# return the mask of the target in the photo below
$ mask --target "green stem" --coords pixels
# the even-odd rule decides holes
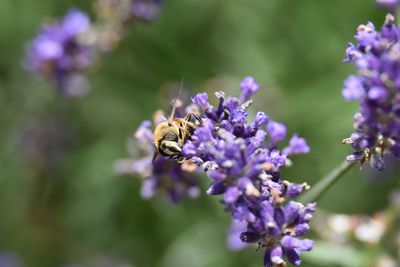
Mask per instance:
[[[352,166],[356,165],[357,164],[346,162],[348,161],[344,161],[344,162],[334,169],[327,175],[321,179],[313,186],[312,186],[311,190],[305,193],[304,194],[304,195],[299,198],[299,202],[306,203],[314,202],[325,192],[349,170],[350,170]]]

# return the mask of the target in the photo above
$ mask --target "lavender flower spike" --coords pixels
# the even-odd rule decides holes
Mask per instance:
[[[399,28],[394,25],[394,17],[388,13],[384,24],[379,32],[372,23],[359,26],[356,35],[357,45],[350,44],[346,52],[348,61],[354,62],[359,74],[350,76],[346,79],[343,94],[346,100],[353,101],[358,101],[360,109],[354,116],[354,133],[348,138],[342,142],[351,145],[355,152],[348,156],[347,160],[351,162],[359,161],[362,164],[369,161],[374,169],[380,170],[384,170],[383,155],[390,155],[400,159],[400,81],[399,77],[400,71],[400,42],[399,40],[400,32]]]
[[[127,169],[145,178],[143,192],[145,196],[152,196],[157,188],[169,191],[173,200],[175,194],[171,194],[171,189],[179,188],[179,193],[184,193],[194,186],[192,175],[185,176],[182,171],[194,170],[198,165],[212,181],[206,193],[213,196],[220,195],[224,209],[232,215],[233,223],[228,240],[231,249],[240,249],[251,243],[255,243],[264,250],[264,267],[285,266],[286,260],[295,265],[301,264],[300,253],[312,250],[313,241],[300,238],[310,230],[309,222],[313,217],[315,204],[311,203],[304,205],[293,200],[310,187],[306,184],[295,184],[283,179],[281,170],[292,162],[289,158],[295,154],[304,154],[311,151],[304,139],[294,134],[288,146],[281,151],[277,146],[286,138],[286,125],[273,121],[263,112],[258,112],[252,121],[249,121],[248,109],[252,102],[251,98],[261,87],[253,77],[246,77],[240,85],[241,93],[240,98],[227,96],[221,91],[215,93],[219,103],[215,107],[208,102],[209,96],[205,93],[200,93],[192,98],[195,107],[189,108],[200,114],[203,122],[186,141],[181,149],[183,157],[190,159],[182,165],[161,157],[152,166],[150,153],[155,149],[151,141],[153,136],[150,130],[150,122],[144,122],[137,132],[136,137],[142,145],[146,144],[145,157],[136,161],[116,165],[121,169]],[[182,107],[178,105],[177,116],[182,117]],[[172,164],[174,168],[167,168],[164,164]],[[188,161],[196,164],[187,165]]]
[[[91,47],[82,43],[80,36],[88,31],[91,26],[89,18],[85,13],[77,9],[70,9],[64,18],[51,24],[45,24],[37,36],[29,43],[25,60],[25,67],[32,72],[40,76],[54,81],[61,93],[70,96],[78,96],[84,94],[88,91],[88,84],[83,74],[87,70],[94,64],[94,54]]]
[[[265,113],[258,112],[253,122],[248,122],[248,108],[251,103],[250,97],[259,89],[259,84],[251,77],[246,77],[241,84],[242,94],[240,98],[228,97],[222,92],[215,93],[220,103],[215,107],[208,103],[208,94],[202,93],[192,98],[193,102],[204,111],[203,126],[197,129],[191,139],[187,141],[183,148],[183,154],[205,170],[212,183],[207,191],[208,195],[222,195],[222,202],[226,210],[230,212],[235,223],[229,239],[230,246],[236,249],[241,248],[244,243],[256,243],[265,250],[264,265],[268,266],[283,265],[286,260],[297,266],[301,263],[300,253],[304,251],[310,251],[314,242],[300,239],[310,228],[308,222],[313,218],[312,214],[315,210],[315,204],[309,204],[305,205],[291,200],[310,187],[306,184],[294,184],[282,179],[281,174],[281,169],[290,163],[288,157],[294,154],[308,153],[310,150],[305,140],[296,135],[292,137],[289,145],[281,152],[276,146],[286,137],[286,127],[280,123],[271,121]],[[239,235],[242,243],[237,240],[238,231],[242,231]]]

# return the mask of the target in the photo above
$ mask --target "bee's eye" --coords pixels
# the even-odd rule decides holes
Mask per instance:
[[[165,134],[163,138],[163,140],[172,141],[178,141],[178,138],[177,134],[176,134],[172,132],[169,132]]]

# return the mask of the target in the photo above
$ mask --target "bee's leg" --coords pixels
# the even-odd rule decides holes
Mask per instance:
[[[194,112],[189,112],[184,118],[185,121],[190,122],[192,117],[193,116],[198,122],[201,127],[203,124],[202,118],[196,113]]]
[[[193,117],[197,120],[200,126],[203,126],[203,122],[202,119],[198,114],[194,113],[193,112]]]
[[[180,156],[177,160],[178,163],[182,163],[187,160],[186,159],[186,158],[182,156]]]
[[[154,163],[158,155],[158,153],[156,150],[153,155],[152,162],[153,163]]]
[[[188,131],[186,131],[188,127],[189,128],[193,130],[196,129],[196,125],[194,124],[190,121],[192,117],[193,113],[189,112],[191,113],[186,114],[186,115],[183,120],[184,120],[183,126],[182,124],[181,126],[182,130],[186,132],[187,132],[187,134],[189,134]]]

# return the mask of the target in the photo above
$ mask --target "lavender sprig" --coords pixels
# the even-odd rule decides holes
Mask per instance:
[[[308,184],[295,184],[282,180],[281,171],[283,167],[289,164],[288,156],[306,153],[310,150],[304,139],[297,136],[293,136],[288,146],[281,151],[277,147],[278,143],[286,137],[286,127],[280,123],[271,121],[265,113],[261,112],[257,113],[253,122],[248,123],[248,108],[252,102],[249,98],[261,87],[252,77],[246,77],[241,84],[242,95],[238,98],[225,96],[223,92],[215,93],[220,103],[215,107],[208,102],[208,96],[205,92],[192,97],[192,101],[202,109],[205,115],[203,119],[204,125],[196,130],[193,137],[183,147],[183,155],[189,158],[204,169],[213,182],[207,191],[208,195],[222,195],[222,202],[226,210],[230,212],[235,222],[245,226],[239,236],[243,243],[256,243],[265,250],[264,262],[265,266],[285,265],[285,258],[294,265],[301,264],[300,252],[312,250],[313,241],[307,239],[303,240],[298,239],[310,229],[308,223],[312,218],[312,214],[315,210],[315,204],[304,205],[291,199],[297,197],[304,189],[308,189]],[[230,244],[237,248],[238,242]],[[231,236],[232,241],[238,240]]]
[[[133,17],[142,21],[154,21],[159,15],[161,7],[164,1],[162,0],[131,0],[132,4],[131,8]]]
[[[77,9],[70,9],[63,19],[50,24],[45,24],[37,36],[29,43],[25,60],[25,65],[27,69],[43,77],[54,81],[61,93],[65,95],[72,96],[81,95],[86,93],[88,89],[88,85],[85,78],[82,74],[90,68],[94,64],[95,60],[94,54],[92,48],[82,42],[80,38],[84,33],[89,31],[91,24],[89,17],[83,12]]]
[[[98,20],[92,23],[86,13],[75,8],[69,10],[64,17],[52,23],[44,24],[36,37],[28,43],[24,64],[25,68],[31,72],[54,83],[61,94],[65,96],[83,96],[89,91],[90,87],[85,74],[98,62],[98,55],[108,52],[115,48],[120,41],[123,35],[125,26],[129,23],[134,22],[150,22],[155,20],[159,14],[164,0],[98,0],[95,5],[95,10],[98,16]]]
[[[238,249],[249,243],[255,243],[264,250],[264,266],[285,266],[286,259],[294,265],[301,265],[300,253],[312,250],[313,241],[308,239],[300,239],[310,228],[308,222],[313,218],[312,214],[315,210],[315,202],[304,205],[294,199],[310,187],[306,184],[295,184],[283,179],[281,171],[286,166],[292,165],[289,159],[292,155],[309,153],[310,149],[305,140],[295,134],[290,140],[289,145],[280,150],[278,146],[286,136],[286,128],[284,124],[270,120],[264,112],[258,112],[252,122],[248,122],[248,109],[252,102],[251,96],[260,89],[260,85],[251,77],[246,77],[241,84],[241,94],[239,98],[226,96],[222,91],[215,93],[219,103],[215,107],[208,102],[208,94],[200,93],[192,98],[194,106],[189,106],[186,111],[194,111],[202,116],[203,125],[198,127],[182,148],[182,156],[188,159],[183,165],[160,156],[155,163],[151,165],[151,156],[154,150],[153,135],[148,121],[144,122],[136,133],[136,137],[145,148],[145,156],[139,160],[117,163],[118,169],[139,174],[144,180],[142,195],[146,197],[148,191],[152,197],[156,189],[164,189],[170,193],[172,200],[176,200],[174,189],[178,188],[179,196],[195,187],[191,175],[186,176],[182,171],[187,171],[188,162],[196,163],[189,168],[200,166],[211,179],[212,182],[206,193],[210,195],[221,195],[225,210],[231,213],[234,224],[229,238],[231,247]],[[178,103],[176,117],[184,117],[182,105]],[[154,123],[160,123],[162,119],[156,119]],[[171,165],[175,167],[166,167],[166,164]]]
[[[353,146],[355,152],[347,157],[347,161],[361,163],[370,162],[372,167],[378,170],[384,170],[384,163],[382,158],[386,153],[400,159],[400,79],[398,78],[400,73],[400,46],[399,37],[400,31],[394,24],[394,17],[388,14],[384,23],[380,31],[376,30],[374,25],[370,22],[366,25],[360,25],[355,36],[357,43],[356,45],[350,43],[346,51],[347,57],[345,61],[350,61],[354,63],[358,70],[357,75],[351,75],[346,79],[343,91],[343,95],[346,100],[354,100],[359,101],[360,111],[355,114],[354,119],[354,133],[342,142]]]

